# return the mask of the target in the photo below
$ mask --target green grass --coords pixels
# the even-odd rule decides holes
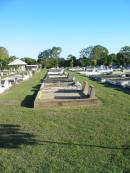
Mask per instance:
[[[96,94],[102,103],[100,106],[75,109],[52,109],[48,110],[31,108],[33,105],[33,101],[39,86],[40,81],[43,77],[45,72],[41,72],[36,74],[33,78],[20,84],[15,86],[0,96],[0,168],[0,172],[5,172],[30,173],[34,172],[43,173],[94,173],[129,173],[130,171],[130,95],[112,88],[106,87],[93,81],[88,80],[96,87]],[[75,75],[77,80],[81,82],[87,78],[76,74]]]

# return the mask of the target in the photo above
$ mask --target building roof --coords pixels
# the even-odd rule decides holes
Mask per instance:
[[[19,59],[16,59],[7,65],[12,66],[16,66],[14,65],[18,66],[19,64],[19,66],[23,65],[27,65],[28,64],[23,61]]]

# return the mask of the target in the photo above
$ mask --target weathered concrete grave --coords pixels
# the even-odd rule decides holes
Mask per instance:
[[[34,108],[46,108],[65,107],[69,107],[67,108],[76,107],[76,108],[78,107],[90,105],[95,105],[99,104],[99,100],[96,98],[95,94],[95,90],[93,86],[89,86],[86,80],[84,83],[83,82],[83,87],[82,87],[79,85],[72,79],[65,76],[59,77],[59,78],[56,76],[52,78],[46,77],[43,82],[34,102]]]

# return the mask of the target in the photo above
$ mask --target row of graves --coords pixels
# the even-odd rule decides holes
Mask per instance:
[[[75,78],[70,77],[69,74],[64,71],[64,69],[50,69],[47,73],[45,78],[44,78],[40,88],[37,94],[36,98],[34,102],[34,108],[46,108],[65,107],[69,108],[72,107],[78,107],[85,106],[93,104],[97,105],[99,102],[96,96],[95,95],[95,88],[91,85],[89,85],[87,81],[84,81],[82,86],[79,82],[75,82]]]
[[[31,66],[26,64],[25,62],[19,59],[16,59],[10,63],[9,66],[9,70],[1,70],[0,73],[0,94],[12,87],[13,85],[18,84],[22,81],[29,79],[35,72],[39,70],[38,66],[36,65],[31,65]]]
[[[102,67],[98,68],[88,68],[84,70],[83,69],[81,70],[80,68],[70,69],[70,71],[74,71],[80,73],[80,74],[88,77],[92,79],[100,82],[101,83],[112,85],[116,87],[120,87],[128,89],[130,89],[130,69],[124,68],[123,70],[121,69],[116,69],[105,67]]]
[[[111,67],[111,68],[107,66],[101,65],[102,66],[94,67],[90,67],[92,66],[86,67],[75,67],[68,69],[73,72],[77,72],[84,75],[89,77],[90,76],[98,75],[107,74],[113,74],[111,73],[116,74],[123,74],[130,73],[130,67],[125,68],[123,67],[118,67],[120,68],[116,67]]]
[[[96,75],[90,76],[91,79],[101,82],[99,83],[104,83],[109,84],[114,86],[118,86],[124,88],[130,89],[130,73],[125,73],[127,74],[108,74],[110,75],[106,74],[98,75],[94,76]]]
[[[69,70],[73,72],[77,72],[88,77],[94,75],[100,75],[105,73],[108,74],[112,73],[114,70],[113,69],[108,67],[101,66],[99,67],[85,67],[87,68],[83,67],[84,68],[77,67],[69,69]]]

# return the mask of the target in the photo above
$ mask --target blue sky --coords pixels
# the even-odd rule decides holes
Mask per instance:
[[[0,0],[0,46],[6,47],[11,55],[14,55],[18,57],[23,57],[28,56],[36,59],[40,51],[50,48],[53,46],[58,46],[62,47],[62,56],[66,57],[69,53],[79,56],[80,49],[93,45],[100,44],[108,48],[110,53],[113,52],[118,52],[122,46],[130,45],[130,0]]]

